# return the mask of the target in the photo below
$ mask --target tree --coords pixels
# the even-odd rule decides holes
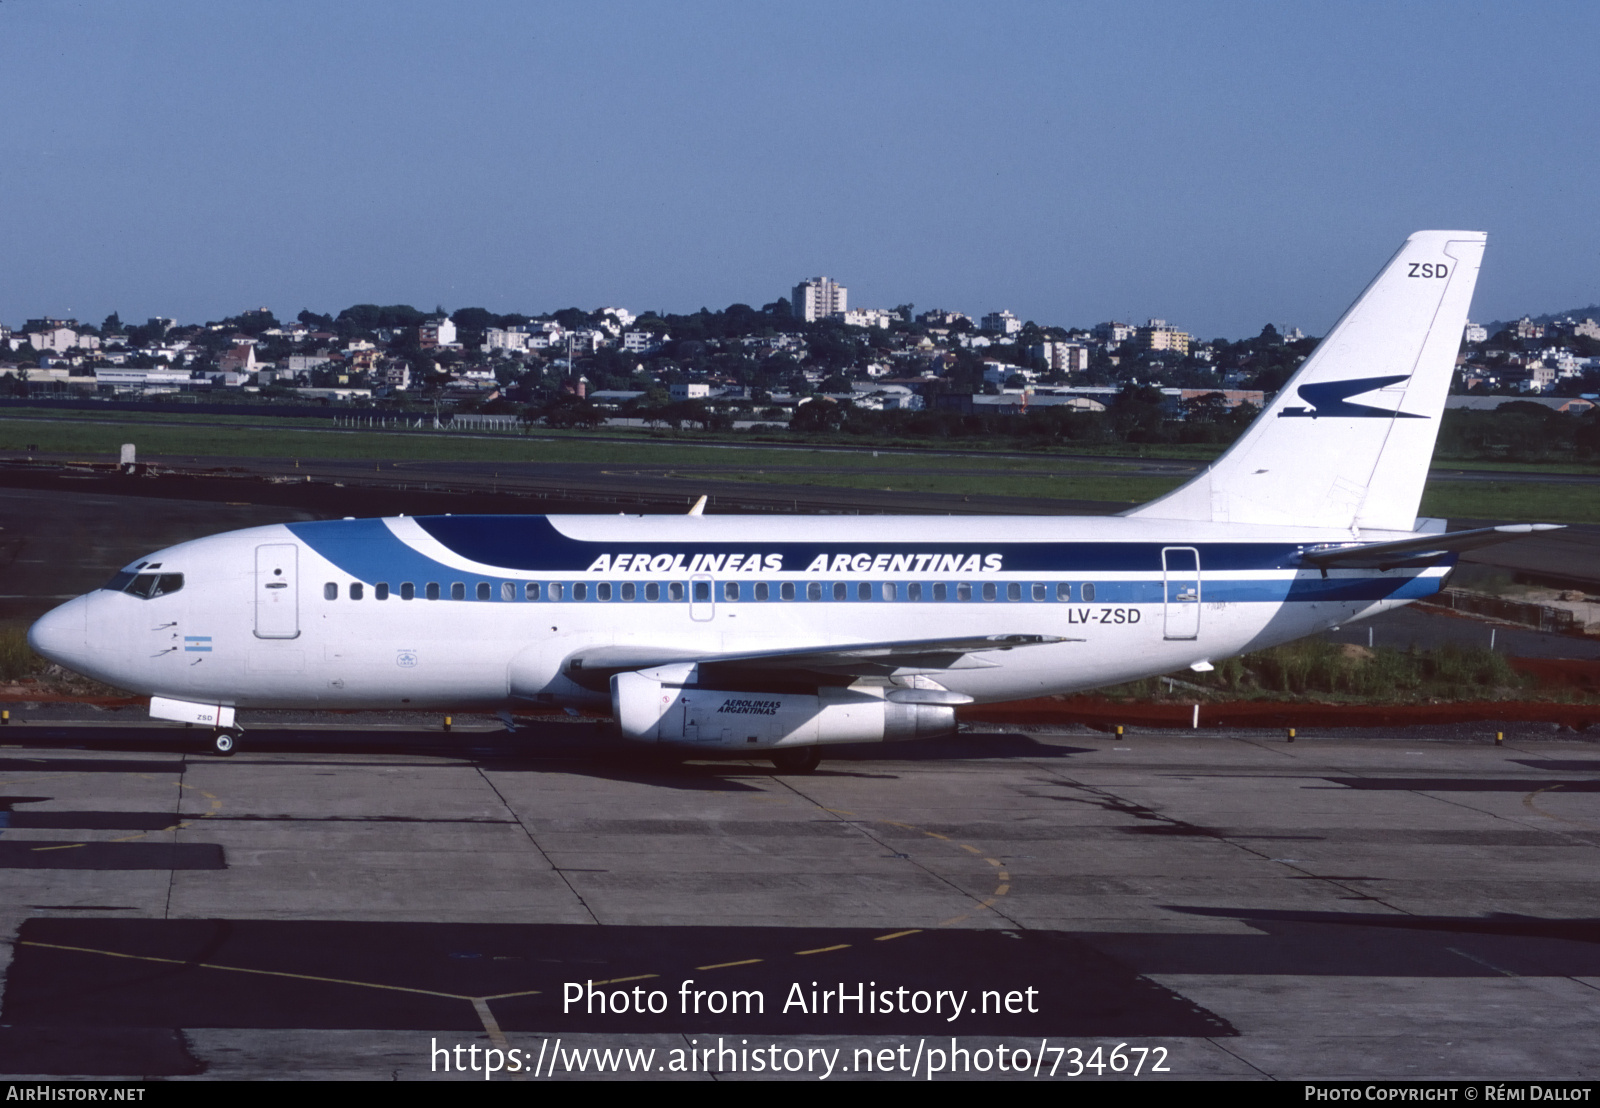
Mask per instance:
[[[592,430],[604,422],[604,413],[589,401],[570,393],[559,393],[542,409],[540,414],[547,426],[560,429],[577,429]]]
[[[856,411],[853,403],[848,400],[837,401],[826,397],[818,397],[802,403],[797,407],[790,423],[790,430],[801,433],[828,433],[840,431],[849,423]]]
[[[469,307],[455,310],[449,318],[461,329],[480,333],[498,324],[500,318],[483,308],[473,307]]]
[[[1122,441],[1141,443],[1159,442],[1163,440],[1165,414],[1162,405],[1163,398],[1159,388],[1129,382],[1113,401],[1110,409],[1114,426]]]

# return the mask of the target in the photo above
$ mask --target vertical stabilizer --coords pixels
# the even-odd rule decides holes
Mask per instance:
[[[1414,233],[1239,440],[1202,474],[1170,494],[1125,513],[1131,516],[1206,521],[1409,531],[1414,525],[1486,240],[1482,232],[1423,231]]]

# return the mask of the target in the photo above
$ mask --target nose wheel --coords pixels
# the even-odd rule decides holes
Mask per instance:
[[[238,729],[224,729],[213,732],[212,745],[213,752],[219,756],[229,756],[234,752],[238,738],[242,736],[242,731]]]

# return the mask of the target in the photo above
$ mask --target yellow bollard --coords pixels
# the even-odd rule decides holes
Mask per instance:
[[[1115,736],[1116,740],[1121,741],[1124,737],[1124,726],[1119,724],[1115,729]]]
[[[452,717],[448,715],[444,717],[444,723],[443,730],[447,733],[451,731],[452,725]]]
[[[1495,745],[1500,747],[1503,743],[1504,733],[1497,730],[1495,738]]]
[[[1287,729],[1286,742],[1291,743],[1295,742],[1296,732],[1295,728],[1291,727]]]

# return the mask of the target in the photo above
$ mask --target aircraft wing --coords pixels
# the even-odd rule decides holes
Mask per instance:
[[[997,664],[972,655],[1039,645],[1085,640],[1038,634],[998,634],[994,635],[865,643],[720,654],[633,646],[610,646],[581,650],[567,660],[565,673],[580,684],[594,685],[616,673],[691,662],[702,670],[740,676],[746,680],[763,675],[792,680],[805,676],[885,676],[953,669],[992,667]]]
[[[1450,555],[1511,540],[1544,531],[1563,529],[1564,525],[1546,524],[1512,524],[1431,535],[1387,542],[1359,544],[1341,544],[1309,548],[1300,555],[1303,561],[1324,570],[1335,568],[1387,570],[1431,565]]]

